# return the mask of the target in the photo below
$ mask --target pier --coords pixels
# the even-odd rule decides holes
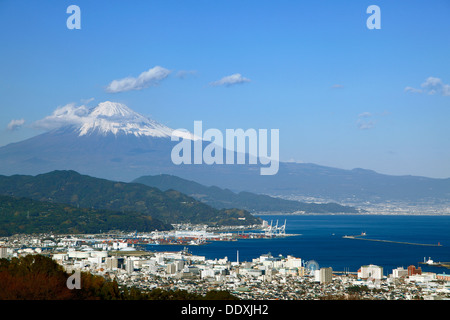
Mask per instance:
[[[363,238],[365,235],[366,234],[362,234],[360,235],[346,236],[348,235],[343,236],[343,238],[348,239],[352,239],[369,241],[378,242],[392,243],[401,244],[411,245],[420,246],[425,246],[438,247],[443,245],[439,244],[441,243],[435,244],[413,243],[409,242],[394,241],[390,240],[373,239]]]

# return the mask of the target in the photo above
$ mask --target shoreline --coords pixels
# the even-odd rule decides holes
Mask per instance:
[[[334,216],[338,215],[353,216],[450,216],[450,213],[251,213],[252,215],[257,216],[315,216],[319,215],[326,216]]]

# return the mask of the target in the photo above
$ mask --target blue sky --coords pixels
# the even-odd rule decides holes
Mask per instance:
[[[448,0],[415,1],[365,1],[361,0],[323,1],[203,1],[199,0],[161,1],[18,1],[0,0],[0,146],[42,133],[32,125],[58,108],[70,103],[92,107],[105,100],[121,102],[138,112],[171,127],[192,130],[194,120],[202,120],[204,128],[280,129],[280,157],[282,161],[307,162],[347,169],[366,168],[382,173],[400,175],[408,174],[445,178],[450,177],[450,4]],[[154,85],[121,92],[111,92],[106,89],[112,81],[140,75],[157,66],[171,72]],[[368,30],[366,8],[373,3],[381,8],[381,30]],[[81,30],[69,30],[66,25],[68,5],[77,4],[81,10]],[[245,81],[226,86],[224,77],[239,74]]]

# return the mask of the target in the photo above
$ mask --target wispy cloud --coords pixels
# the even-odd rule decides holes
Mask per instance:
[[[77,106],[73,103],[56,108],[51,115],[44,118],[33,123],[33,127],[37,129],[49,130],[57,128],[68,125],[74,125],[82,123],[85,118],[89,113],[89,110],[85,105]]]
[[[25,122],[25,120],[23,119],[12,119],[7,126],[7,128],[9,131],[13,131],[17,130],[21,127],[22,127]]]
[[[385,111],[381,113],[364,112],[359,114],[356,121],[357,128],[360,130],[366,130],[373,129],[376,125],[378,121],[379,118],[382,117],[386,116],[390,114],[390,112]]]
[[[362,130],[366,130],[371,129],[375,127],[375,121],[369,120],[369,121],[361,119],[358,119],[357,121],[357,125],[358,129]]]
[[[369,118],[373,116],[373,114],[369,112],[364,112],[360,114],[359,113],[358,118]]]
[[[284,162],[291,163],[305,163],[304,161],[293,159],[295,158],[291,158],[289,159]]]
[[[430,95],[434,95],[436,94],[444,96],[450,96],[450,86],[449,84],[445,84],[440,78],[432,77],[428,77],[421,85],[422,90],[417,88],[411,87],[409,86],[404,89],[405,92],[414,93],[426,93]]]
[[[209,83],[213,86],[224,86],[229,87],[238,84],[247,83],[245,82],[250,82],[251,80],[242,76],[241,74],[237,73],[227,76],[226,76],[221,79],[217,81]]]
[[[96,99],[92,97],[93,98],[85,99],[81,99],[81,102],[84,104],[88,104]]]
[[[423,91],[423,90],[415,88],[409,86],[404,89],[405,92],[414,93],[422,93]]]
[[[118,80],[114,80],[106,87],[106,91],[112,93],[116,93],[134,90],[141,90],[148,87],[153,85],[157,85],[171,73],[169,70],[159,66],[155,66],[155,67],[143,72],[137,77],[128,77]]]
[[[340,84],[335,84],[330,87],[333,89],[339,89],[344,88],[344,85]]]

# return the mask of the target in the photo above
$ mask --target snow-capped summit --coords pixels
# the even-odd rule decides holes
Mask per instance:
[[[131,117],[136,116],[143,117],[132,110],[127,106],[121,103],[108,101],[99,103],[98,107],[93,108],[90,113],[92,116],[103,117],[101,116],[108,117],[117,117],[115,116],[124,117]]]
[[[50,115],[34,123],[36,128],[43,129],[47,131],[52,130],[71,132],[80,136],[101,135],[99,136],[118,135],[142,137],[169,138],[176,136],[189,139],[195,138],[192,134],[186,131],[178,130],[174,130],[166,126],[136,112],[124,104],[116,102],[106,101],[98,104],[95,108],[89,109],[85,106],[77,106],[73,104],[69,104],[58,108]]]
[[[125,105],[117,102],[106,101],[101,103],[96,107],[90,110],[88,114],[81,119],[81,124],[78,128],[79,134],[81,136],[90,134],[96,132],[104,135],[111,133],[115,135],[120,134],[140,136],[166,137],[170,137],[174,130],[166,126],[148,118],[132,110]]]

